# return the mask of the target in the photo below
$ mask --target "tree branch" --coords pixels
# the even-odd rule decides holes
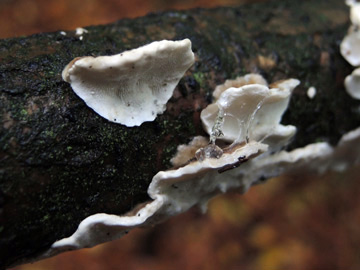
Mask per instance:
[[[360,103],[346,94],[343,85],[344,78],[353,70],[339,54],[339,44],[348,29],[348,10],[341,0],[300,1],[287,0],[247,5],[236,8],[222,8],[207,10],[176,11],[150,15],[132,20],[122,20],[110,25],[88,27],[81,40],[74,32],[67,32],[65,36],[59,32],[38,34],[29,37],[0,40],[1,134],[0,147],[0,269],[27,258],[31,258],[45,250],[55,241],[71,235],[76,229],[81,220],[96,213],[124,214],[138,204],[149,200],[147,189],[152,178],[157,172],[171,168],[170,160],[175,154],[177,146],[188,142],[194,135],[205,135],[199,117],[200,111],[211,102],[211,94],[216,85],[228,79],[251,72],[261,73],[269,82],[293,77],[301,80],[301,85],[294,91],[288,111],[283,119],[283,123],[295,125],[299,130],[289,149],[293,149],[318,141],[327,141],[334,145],[343,134],[359,126],[360,115],[354,112]],[[146,44],[152,41],[166,39],[175,40],[189,38],[197,58],[196,64],[184,75],[167,106],[167,110],[154,121],[130,128],[107,121],[88,108],[84,103],[61,78],[61,71],[69,61],[78,56],[93,55],[111,55]],[[305,93],[311,85],[317,88],[316,98],[310,100]]]

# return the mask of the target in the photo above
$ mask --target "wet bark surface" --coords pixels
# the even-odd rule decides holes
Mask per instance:
[[[334,146],[342,135],[360,125],[359,103],[348,96],[343,87],[343,80],[353,69],[339,54],[339,45],[349,26],[348,9],[340,0],[296,1],[287,0],[247,5],[235,8],[200,9],[153,14],[133,20],[123,20],[108,25],[88,27],[81,40],[74,32],[67,32],[65,36],[59,32],[38,34],[28,37],[0,40],[0,109],[2,122],[0,135],[0,269],[26,258],[30,258],[47,249],[54,241],[71,235],[76,229],[81,220],[96,213],[124,214],[138,204],[149,200],[147,188],[153,176],[160,170],[171,168],[170,159],[175,153],[178,145],[189,142],[193,136],[204,134],[199,117],[201,110],[212,101],[212,92],[216,85],[225,81],[250,72],[261,73],[269,82],[290,78],[298,78],[302,83],[295,90],[282,123],[295,125],[298,129],[297,135],[288,148],[292,149],[325,140]],[[75,57],[89,55],[111,55],[155,41],[165,39],[176,40],[190,38],[196,57],[196,63],[181,80],[167,106],[167,110],[154,121],[130,128],[105,120],[88,107],[72,90],[69,84],[62,80],[61,73],[66,64]],[[317,95],[311,101],[305,93],[310,86],[317,88]]]

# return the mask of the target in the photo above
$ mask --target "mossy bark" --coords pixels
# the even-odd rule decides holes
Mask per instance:
[[[153,14],[133,20],[122,20],[110,25],[88,27],[81,41],[72,31],[63,36],[60,32],[39,34],[28,37],[0,40],[0,107],[2,123],[0,130],[0,269],[25,258],[30,258],[48,248],[54,241],[71,235],[76,229],[80,221],[92,214],[102,212],[122,215],[139,203],[149,200],[147,188],[152,178],[158,171],[170,168],[170,158],[174,155],[179,144],[187,143],[193,136],[204,134],[199,117],[201,111],[212,99],[211,94],[216,85],[228,79],[251,72],[261,73],[269,82],[292,77],[300,80],[301,84],[294,92],[288,111],[283,119],[283,123],[297,126],[298,132],[289,149],[320,141],[327,141],[334,145],[344,133],[360,126],[359,103],[348,96],[343,88],[343,79],[353,70],[339,54],[339,45],[349,26],[347,7],[339,0],[296,1],[286,0],[247,5],[235,8],[201,9]],[[177,40],[189,37],[197,57],[196,63],[181,80],[167,106],[167,110],[154,121],[130,128],[107,121],[88,108],[82,100],[75,95],[70,86],[61,79],[61,71],[68,62],[77,56],[92,55],[111,55],[146,44],[152,41],[166,39]],[[310,101],[305,92],[311,85],[317,88],[317,96]]]

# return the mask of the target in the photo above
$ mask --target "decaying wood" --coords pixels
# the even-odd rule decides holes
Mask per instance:
[[[6,267],[20,260],[33,257],[50,246],[54,241],[71,235],[76,229],[80,221],[92,214],[101,212],[117,214],[124,214],[138,204],[148,200],[147,188],[152,178],[158,171],[170,168],[170,160],[179,144],[187,143],[193,136],[204,134],[199,117],[200,112],[212,99],[211,94],[216,85],[228,79],[251,72],[261,73],[270,82],[292,77],[300,80],[301,84],[294,92],[288,111],[282,123],[296,125],[299,131],[289,148],[300,147],[316,141],[327,141],[334,145],[344,133],[360,125],[360,117],[356,110],[360,103],[350,98],[344,90],[343,79],[353,70],[339,54],[339,44],[346,32],[349,24],[347,7],[339,0],[298,1],[286,0],[228,8],[169,12],[151,15],[133,20],[122,20],[110,25],[89,27],[82,40],[71,31],[64,35],[59,32],[38,34],[29,37],[0,40],[0,115],[2,120],[0,142],[0,268]],[[91,55],[109,55],[140,46],[155,40],[169,39],[173,40],[190,38],[197,58],[196,64],[188,71],[180,82],[167,106],[165,113],[157,117],[155,121],[131,128],[109,122],[87,107],[61,78],[61,71],[70,60],[78,56]],[[310,101],[305,92],[311,85],[317,88],[317,96]]]

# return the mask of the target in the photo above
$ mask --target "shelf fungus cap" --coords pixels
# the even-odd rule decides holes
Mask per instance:
[[[296,128],[293,126],[284,126],[279,123],[283,114],[287,107],[292,90],[300,83],[294,78],[274,83],[268,87],[266,85],[256,84],[247,85],[237,88],[232,87],[224,91],[220,96],[216,103],[211,104],[201,112],[201,118],[204,127],[207,133],[212,134],[214,125],[219,116],[219,112],[223,112],[223,121],[221,129],[222,136],[218,138],[228,142],[260,141],[265,140],[265,143],[272,147],[277,145],[281,145],[295,134]]]
[[[344,82],[347,93],[353,98],[359,100],[360,98],[360,68],[356,68],[351,74],[346,77]]]
[[[237,88],[247,85],[252,84],[259,84],[267,86],[268,84],[266,80],[259,74],[253,73],[249,73],[251,74],[247,74],[244,76],[240,76],[233,80],[226,80],[225,83],[216,87],[213,93],[213,97],[217,99],[219,98],[222,93],[223,92],[227,89],[232,87]]]
[[[360,26],[360,3],[355,0],[345,0],[346,4],[350,7],[350,19],[353,25]]]
[[[177,41],[170,41],[166,40],[154,42],[144,46],[112,56],[86,57],[80,57],[73,60],[64,68],[62,76],[65,81],[70,83],[72,88],[78,96],[84,100],[87,105],[100,115],[110,121],[122,124],[129,127],[138,126],[147,121],[153,121],[157,115],[163,113],[166,108],[166,104],[172,95],[177,84],[188,68],[190,68],[194,62],[194,55],[191,49],[191,41],[188,39]]]
[[[152,199],[156,199],[164,195],[169,203],[165,204],[165,212],[169,215],[185,211],[191,207],[205,203],[217,193],[233,189],[241,188],[244,183],[238,179],[230,179],[225,176],[227,172],[232,170],[263,153],[268,150],[268,146],[258,142],[250,142],[246,144],[236,144],[224,149],[222,149],[214,144],[209,144],[208,146],[198,149],[193,160],[184,166],[179,168],[166,171],[160,171],[154,177],[148,189],[148,193]]]
[[[352,25],[349,29],[347,34],[340,44],[340,51],[342,55],[346,60],[349,63],[353,66],[360,66],[360,32],[357,26]]]

